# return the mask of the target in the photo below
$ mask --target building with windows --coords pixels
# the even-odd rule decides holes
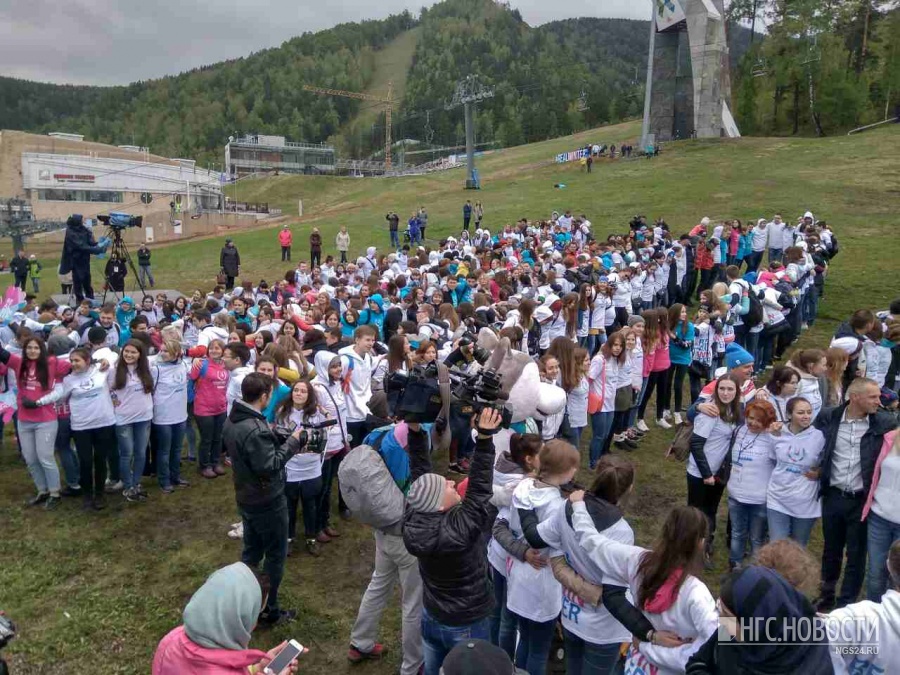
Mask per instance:
[[[196,167],[194,160],[167,158],[151,154],[148,149],[135,146],[115,146],[87,141],[79,134],[55,133],[44,135],[4,130],[0,134],[0,199],[18,199],[29,203],[34,220],[64,220],[70,213],[77,212],[89,217],[112,210],[144,215],[171,208],[171,204],[177,204],[179,213],[221,209],[222,203],[221,174]]]
[[[226,175],[230,181],[252,174],[274,172],[278,173],[309,174],[331,173],[335,172],[335,148],[329,145],[301,143],[288,141],[282,136],[261,135],[257,134],[235,139],[231,137],[225,148]]]

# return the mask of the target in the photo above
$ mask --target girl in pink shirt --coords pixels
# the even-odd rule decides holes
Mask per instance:
[[[664,418],[670,414],[668,410],[670,390],[669,379],[670,358],[667,310],[663,308],[659,310],[649,310],[642,313],[645,323],[645,331],[642,340],[644,348],[644,375],[648,378],[645,392],[641,401],[638,412],[639,419],[643,419],[651,395],[656,390],[657,425],[667,429],[672,427]]]
[[[224,347],[222,340],[212,339],[208,347],[208,358],[194,360],[189,376],[194,382],[194,416],[200,433],[199,462],[198,470],[205,478],[215,478],[219,475],[224,475],[225,471],[220,462],[222,443],[222,434],[226,417],[227,402],[226,397],[229,375],[222,362]]]
[[[6,364],[16,375],[17,387],[18,420],[17,427],[23,455],[37,490],[37,495],[28,502],[31,507],[44,503],[47,510],[56,508],[60,501],[60,476],[54,453],[57,430],[57,414],[54,404],[35,406],[31,403],[51,392],[57,377],[67,374],[71,368],[67,361],[59,361],[53,356],[49,356],[44,341],[36,336],[25,338],[22,347],[22,355],[13,354],[0,347],[0,361]]]

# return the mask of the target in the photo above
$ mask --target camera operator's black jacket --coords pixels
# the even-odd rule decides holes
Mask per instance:
[[[83,220],[79,217],[71,216],[67,222],[66,234],[59,269],[59,274],[67,274],[75,268],[89,269],[90,255],[102,253],[104,249],[98,246],[90,230],[83,224]]]
[[[423,603],[429,614],[442,624],[454,626],[468,625],[487,617],[492,611],[494,603],[493,589],[488,573],[485,549],[495,514],[489,503],[492,493],[492,475],[495,456],[493,440],[478,438],[469,474],[469,482],[465,498],[457,505],[445,512],[422,513],[413,511],[407,506],[402,525],[403,540],[408,551],[418,559],[423,585]],[[409,449],[412,482],[432,469],[425,434],[409,432]]]
[[[302,447],[299,441],[291,437],[282,445],[262,414],[238,399],[234,404],[226,422],[223,433],[223,446],[232,463],[236,501],[239,508],[255,512],[264,511],[282,498],[284,491],[284,466]]]

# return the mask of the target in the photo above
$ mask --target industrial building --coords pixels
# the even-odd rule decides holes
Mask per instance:
[[[305,174],[335,173],[335,150],[333,146],[322,144],[312,144],[287,141],[284,136],[261,135],[257,134],[238,138],[230,137],[225,149],[226,175],[230,181],[252,174],[273,172],[278,173]]]

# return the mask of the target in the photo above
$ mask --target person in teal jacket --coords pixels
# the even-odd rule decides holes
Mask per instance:
[[[684,376],[689,373],[692,357],[693,342],[695,337],[695,326],[688,320],[687,309],[682,303],[675,303],[668,311],[670,334],[669,352],[671,363],[669,377],[669,381],[673,383],[674,391],[674,401],[673,416],[676,424],[681,423]],[[693,402],[700,394],[701,382],[700,378],[690,374],[691,401]]]
[[[736,255],[736,265],[740,267],[742,263],[752,252],[752,233],[746,232],[741,234],[739,241],[737,254]]]
[[[118,304],[116,311],[116,321],[120,328],[119,347],[121,348],[131,337],[130,323],[136,317],[137,313],[133,299],[129,296],[124,296]]]
[[[361,311],[359,317],[359,325],[372,325],[377,328],[379,336],[378,340],[383,340],[383,327],[385,315],[384,306],[384,298],[379,294],[374,294],[368,297],[368,304],[367,308]]]

